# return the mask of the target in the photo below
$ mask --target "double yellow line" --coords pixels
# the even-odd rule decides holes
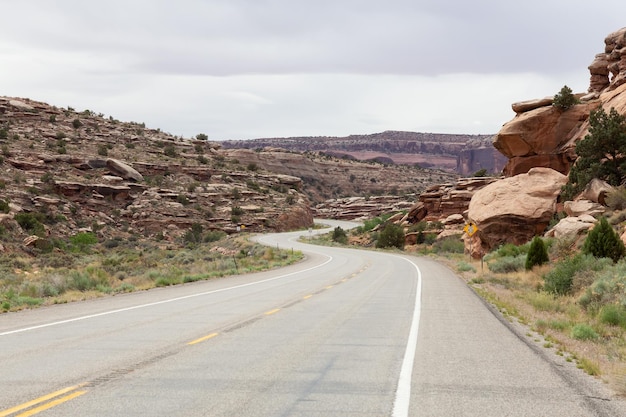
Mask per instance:
[[[74,385],[63,389],[43,396],[0,412],[0,417],[4,417],[14,415],[14,417],[26,417],[31,416],[71,400],[84,394],[88,391],[84,390],[80,390],[85,384]],[[15,413],[22,412],[19,414]]]

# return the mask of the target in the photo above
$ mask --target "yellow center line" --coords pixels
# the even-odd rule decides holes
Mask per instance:
[[[219,334],[217,333],[212,333],[208,335],[192,341],[187,344],[189,345],[193,345],[207,340],[217,336]]]
[[[86,384],[81,384],[69,387],[60,390],[43,396],[30,401],[2,411],[0,413],[0,417],[5,417],[17,412],[31,407],[35,405],[46,401],[59,396],[68,392],[73,391],[85,385]]]
[[[28,417],[56,406],[66,402],[73,399],[86,393],[88,391],[76,391],[64,397],[62,397],[47,403],[18,415],[15,417]]]
[[[324,288],[326,289],[330,289],[334,287],[334,285],[330,285],[326,287]]]
[[[279,309],[281,308],[278,308],[271,310],[265,313],[265,315],[271,315],[281,310]]]
[[[303,299],[308,299],[312,297],[314,295],[310,294],[305,296],[304,295]]]

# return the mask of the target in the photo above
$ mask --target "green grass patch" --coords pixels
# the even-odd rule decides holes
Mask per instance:
[[[596,340],[600,337],[595,330],[590,326],[586,324],[577,324],[572,327],[571,333],[571,337],[578,340]]]

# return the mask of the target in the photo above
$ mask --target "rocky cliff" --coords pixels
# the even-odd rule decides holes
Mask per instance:
[[[418,165],[425,168],[436,168],[466,176],[484,168],[487,172],[500,172],[506,160],[493,146],[493,135],[460,135],[393,131],[366,135],[353,135],[346,137],[302,137],[257,139],[238,141],[222,141],[224,148],[238,148],[259,149],[270,147],[300,152],[319,152],[345,159],[352,159],[364,161],[377,161],[391,164]]]
[[[567,181],[566,175],[576,160],[575,144],[589,133],[589,116],[592,111],[601,107],[608,113],[613,108],[622,115],[626,115],[626,27],[608,35],[605,40],[604,52],[597,54],[588,68],[591,74],[588,92],[576,94],[580,103],[565,110],[553,105],[553,96],[515,103],[511,106],[516,113],[514,119],[505,124],[496,137],[494,146],[509,159],[503,171],[508,178],[485,187],[473,196],[469,207],[468,220],[476,223],[478,230],[468,246],[485,252],[503,243],[524,243],[535,235],[543,234],[558,208],[557,203],[561,188]],[[568,217],[555,226],[552,236],[560,236],[566,233],[581,233],[593,225],[594,218],[603,212],[601,194],[587,189],[576,202],[563,202]],[[572,204],[587,208],[583,210],[572,210]],[[607,189],[592,182],[593,187]]]
[[[511,106],[516,114],[514,119],[505,124],[494,140],[494,146],[509,159],[503,171],[505,175],[511,176],[527,172],[534,167],[547,167],[566,174],[576,159],[575,146],[576,142],[588,135],[589,125],[588,119],[590,112],[601,106],[608,112],[613,107],[621,114],[626,114],[626,88],[626,27],[606,36],[604,52],[597,54],[588,68],[591,74],[588,92],[577,94],[581,102],[565,111],[552,106],[552,97],[536,99],[515,103]]]

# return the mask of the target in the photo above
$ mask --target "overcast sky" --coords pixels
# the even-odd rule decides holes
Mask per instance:
[[[626,2],[622,0],[447,0],[110,0],[97,2],[81,0],[0,0],[0,95],[29,98],[58,106],[92,110],[125,121],[145,122],[147,126],[189,138],[203,132],[213,140],[267,137],[365,134],[391,130],[443,133],[492,134],[514,116],[510,106],[513,102],[553,95],[565,84],[577,92],[587,91],[589,80],[588,64],[604,49],[604,37],[626,25]]]

